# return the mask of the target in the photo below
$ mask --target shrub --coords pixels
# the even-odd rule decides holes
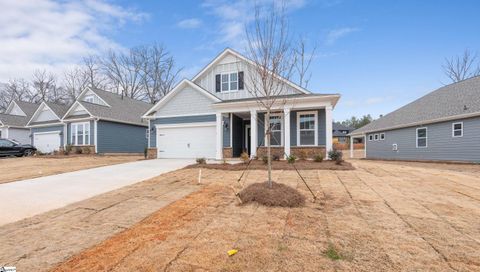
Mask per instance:
[[[299,159],[302,160],[306,160],[308,156],[307,151],[305,150],[300,150],[299,153]]]
[[[272,160],[275,161],[279,161],[280,160],[280,156],[276,155],[272,155]]]
[[[144,149],[144,159],[147,159],[148,155],[148,149],[146,146]]]
[[[64,150],[65,155],[69,155],[72,151],[73,148],[72,145],[67,145],[65,148],[65,152]]]
[[[249,159],[249,156],[247,152],[242,152],[240,156],[240,157],[244,164],[248,163]]]
[[[296,156],[292,154],[293,155],[288,156],[287,159],[288,163],[292,164],[296,162],[297,158]]]
[[[82,152],[85,154],[90,154],[91,152],[91,151],[90,147],[84,147],[86,148],[82,148]]]
[[[266,155],[262,156],[262,160],[264,164],[268,164],[268,156],[264,156]]]
[[[197,158],[196,160],[197,164],[206,164],[206,159],[204,158]]]
[[[342,152],[335,149],[331,151],[328,154],[330,158],[331,159],[335,161],[338,165],[342,163],[343,161],[343,154]]]
[[[325,159],[324,158],[323,154],[316,154],[314,157],[314,161],[317,162],[321,162]]]
[[[83,150],[82,149],[77,147],[75,150],[75,153],[78,154],[82,154],[83,152]]]

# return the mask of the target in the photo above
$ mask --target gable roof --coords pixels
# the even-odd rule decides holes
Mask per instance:
[[[350,127],[348,127],[338,122],[333,122],[333,126],[332,124],[333,130],[344,130],[351,131],[354,129]]]
[[[39,103],[33,103],[21,101],[15,101],[15,102],[27,116],[27,117],[31,117],[40,105]]]
[[[146,124],[141,117],[152,105],[148,103],[117,94],[99,89],[89,87],[87,90],[91,90],[109,105],[107,106],[100,105],[79,100],[83,96],[81,95],[78,97],[76,102],[69,108],[63,119],[72,119],[67,116],[71,109],[73,109],[74,105],[80,104],[82,106],[94,117],[111,121],[145,126]]]
[[[176,94],[182,90],[187,86],[193,87],[191,88],[202,94],[214,102],[221,102],[222,100],[217,97],[199,86],[193,82],[187,79],[184,79],[179,83],[166,95],[152,107],[141,117],[144,118],[148,118],[148,115],[150,115],[154,112],[157,111],[164,105],[173,98]]]
[[[44,100],[37,108],[33,115],[28,119],[27,126],[32,125],[46,124],[57,123],[60,121],[65,114],[69,108],[69,106],[67,105],[63,105],[50,102],[45,102]],[[42,107],[43,106],[44,106],[48,108],[55,114],[58,119],[59,120],[52,120],[37,122],[34,121],[35,118],[38,117],[39,112]]]
[[[231,54],[238,58],[239,59],[244,61],[248,63],[248,64],[255,65],[255,63],[251,60],[241,54],[230,48],[226,48],[212,61],[201,70],[192,80],[193,82],[200,78],[203,75],[211,68],[223,59],[226,55]],[[284,82],[289,85],[293,88],[301,92],[306,94],[310,94],[311,92],[294,83],[291,81],[284,78],[279,75],[275,75],[278,79]]]
[[[36,110],[39,106],[39,104],[27,102],[19,101],[12,101],[12,103],[7,107],[9,108],[13,106],[15,103],[26,115],[27,116],[22,116],[7,114],[4,113],[0,114],[0,122],[3,126],[22,127],[26,126],[28,122],[35,112]]]
[[[472,78],[448,85],[440,88],[400,108],[374,121],[367,125],[352,132],[352,135],[384,130],[415,126],[444,121],[470,117],[476,116],[480,116],[480,76]]]

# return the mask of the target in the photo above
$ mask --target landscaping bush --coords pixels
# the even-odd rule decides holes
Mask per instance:
[[[91,149],[88,147],[86,147],[81,149],[83,149],[82,153],[83,152],[85,154],[90,154],[91,153]]]
[[[306,150],[300,150],[299,153],[299,159],[302,160],[306,160],[308,158],[308,154]]]
[[[288,163],[292,164],[296,162],[297,158],[296,156],[292,154],[293,155],[288,156],[287,159]]]
[[[317,162],[321,162],[325,159],[324,158],[323,154],[318,154],[314,156],[314,161]]]
[[[264,156],[266,155],[262,156],[262,160],[264,164],[268,164],[268,156]]]
[[[72,145],[67,145],[65,148],[64,154],[67,155],[71,154],[73,148]]]
[[[280,160],[280,156],[276,155],[272,155],[272,160],[275,161],[279,161]]]
[[[144,149],[144,159],[147,159],[148,155],[148,149],[146,146]]]
[[[243,162],[244,164],[245,162],[245,164],[249,162],[249,157],[248,153],[244,151],[244,152],[241,153],[240,157]]]
[[[328,154],[331,160],[334,160],[339,166],[343,161],[343,154],[342,152],[335,149],[331,151]]]
[[[206,164],[206,159],[204,158],[197,158],[196,160],[197,164]]]
[[[83,152],[83,150],[82,149],[77,147],[75,150],[75,153],[78,154],[82,154]]]

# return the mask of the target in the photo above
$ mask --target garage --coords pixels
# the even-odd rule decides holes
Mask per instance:
[[[43,153],[51,153],[60,149],[61,145],[61,140],[60,131],[56,131],[54,132],[50,132],[34,133],[33,138],[34,136],[34,145],[37,149],[39,151]]]
[[[160,125],[157,126],[157,146],[158,158],[215,158],[216,150],[216,130],[215,123],[206,122],[204,123],[192,124]]]

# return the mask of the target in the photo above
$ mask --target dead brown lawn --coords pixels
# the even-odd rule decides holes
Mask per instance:
[[[289,163],[285,160],[279,161],[272,161],[272,170],[295,170],[295,168],[302,170],[351,170],[355,169],[350,163],[345,161],[338,165],[333,161],[316,162],[309,160],[298,160],[294,165]],[[260,160],[252,160],[250,164],[238,163],[231,164],[227,163],[219,164],[195,164],[187,166],[186,168],[198,168],[213,169],[233,171],[244,171],[248,167],[249,170],[267,170],[267,164]]]
[[[6,158],[0,159],[0,184],[20,180],[33,178],[57,174],[97,167],[123,163],[128,162],[135,161],[143,159],[143,156],[77,156],[48,156],[36,157],[14,158]]]
[[[355,171],[330,171],[308,170],[301,171],[320,199],[316,204],[294,171],[274,171],[274,180],[297,188],[307,197],[306,206],[301,208],[279,208],[256,205],[238,205],[233,191],[241,188],[236,182],[241,172],[203,169],[204,188],[159,210],[132,227],[72,257],[55,267],[54,271],[241,271],[480,271],[480,178],[477,173],[393,165],[380,162],[355,161]],[[242,185],[265,179],[265,171],[250,171]],[[178,172],[193,184],[198,177],[198,169],[185,169]],[[238,253],[228,258],[227,253],[231,249],[238,249]]]

